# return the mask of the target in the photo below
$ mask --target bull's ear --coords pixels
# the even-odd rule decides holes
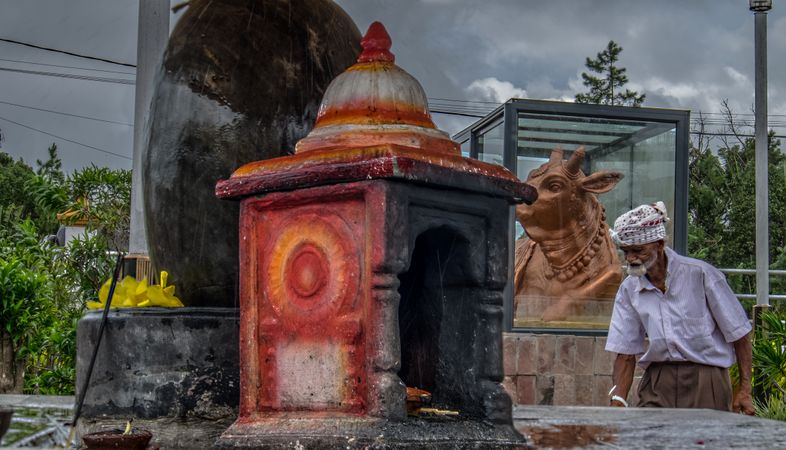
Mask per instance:
[[[619,181],[625,176],[621,172],[599,171],[585,177],[581,181],[582,188],[586,191],[598,194],[607,192],[614,188]]]

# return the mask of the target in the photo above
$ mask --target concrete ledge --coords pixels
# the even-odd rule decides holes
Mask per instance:
[[[529,438],[529,443],[539,448],[626,448],[649,449],[720,448],[771,449],[786,448],[786,422],[776,421],[710,410],[590,407],[578,406],[520,406],[513,409],[514,426]],[[174,444],[170,448],[206,449],[213,447],[214,440],[229,426],[234,418],[210,422],[186,419],[170,419],[147,420],[136,418],[134,424],[154,431],[154,441]],[[18,408],[70,410],[73,406],[74,396],[0,395],[0,405]],[[92,420],[80,420],[78,434],[103,428],[122,426],[127,417],[118,418],[100,424]]]
[[[514,424],[519,431],[529,437],[529,441],[536,447],[571,448],[625,448],[648,449],[720,448],[770,449],[786,448],[786,422],[769,420],[732,413],[703,409],[627,408],[567,406],[560,407],[539,406],[516,406],[513,412]]]

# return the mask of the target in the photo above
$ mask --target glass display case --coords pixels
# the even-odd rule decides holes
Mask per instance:
[[[510,280],[506,295],[506,323],[509,330],[606,333],[610,317],[614,293],[622,277],[621,265],[615,249],[604,236],[617,216],[641,204],[664,200],[672,219],[668,225],[669,245],[683,255],[687,246],[687,173],[689,111],[678,110],[581,104],[534,100],[512,99],[454,137],[461,144],[463,153],[483,161],[502,165],[540,190],[548,190],[532,208],[510,209],[511,267]],[[555,198],[554,188],[563,191],[559,199]],[[570,175],[566,172],[568,165],[577,167]]]

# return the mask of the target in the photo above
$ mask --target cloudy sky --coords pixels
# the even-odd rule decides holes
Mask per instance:
[[[474,113],[485,111],[510,97],[572,100],[575,94],[584,90],[580,78],[586,56],[594,56],[612,39],[623,47],[620,64],[627,69],[630,88],[647,94],[645,106],[690,109],[694,118],[699,113],[718,114],[725,98],[741,120],[752,121],[753,91],[753,16],[744,0],[486,0],[337,0],[363,32],[373,20],[383,21],[392,37],[398,64],[421,81],[433,106]],[[0,150],[25,159],[31,165],[46,156],[46,147],[56,142],[66,171],[92,164],[117,168],[131,168],[134,104],[134,68],[0,41],[0,129],[4,136]],[[0,0],[0,38],[135,65],[136,59],[138,0]],[[777,1],[768,16],[769,56],[769,114],[777,134],[786,136],[786,4]],[[453,134],[474,121],[471,117],[434,114],[438,126]]]

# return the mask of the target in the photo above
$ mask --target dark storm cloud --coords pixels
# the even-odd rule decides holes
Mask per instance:
[[[55,141],[67,171],[93,163],[99,166],[130,168],[132,130],[134,85],[0,71],[0,102],[1,128],[6,136],[2,151],[24,158],[31,165],[38,159],[46,159],[46,149]],[[138,6],[136,2],[111,2],[76,0],[66,2],[34,0],[19,1],[5,0],[0,3],[0,37],[33,44],[134,64],[136,57],[136,19]],[[104,63],[8,43],[0,43],[0,67],[53,73],[134,81],[134,68]],[[109,122],[84,119],[72,115],[101,119]],[[66,114],[39,111],[43,109]],[[94,70],[70,69],[74,67]]]
[[[383,20],[398,46],[399,63],[420,79],[430,97],[453,95],[457,98],[506,100],[504,94],[494,98],[494,93],[524,92],[531,98],[571,100],[577,92],[584,90],[580,77],[586,56],[594,57],[611,39],[624,47],[620,63],[627,68],[630,87],[648,95],[645,105],[717,112],[725,98],[736,112],[749,113],[753,98],[753,15],[747,10],[747,2],[728,0],[671,0],[649,1],[616,0],[490,1],[406,1],[386,2],[341,0],[341,4],[362,28],[372,20]],[[783,57],[786,44],[786,8],[776,4],[769,15],[770,114],[786,113],[783,74],[786,69]]]
[[[624,47],[620,64],[627,68],[631,88],[647,94],[645,105],[717,112],[725,98],[737,113],[750,113],[753,100],[753,17],[743,0],[504,0],[337,0],[363,32],[373,20],[383,21],[393,40],[397,63],[420,80],[430,98],[489,101],[503,101],[512,96],[570,100],[583,88],[580,77],[586,56],[593,56],[612,39]],[[134,86],[0,71],[0,103],[0,117],[102,150],[81,146],[1,120],[0,127],[6,137],[2,150],[32,162],[45,157],[47,146],[56,141],[68,170],[88,164],[131,168],[132,128],[134,101]],[[8,38],[135,64],[138,1],[72,0],[0,0],[0,37]],[[786,9],[786,4],[777,1],[768,16],[769,52],[769,110],[773,120],[786,113]],[[133,72],[133,69],[0,43],[0,59]],[[128,75],[0,61],[2,67],[128,79]],[[473,122],[473,118],[435,114],[436,124],[452,133]],[[120,123],[99,122],[13,106],[9,103],[102,119]],[[490,109],[494,105],[479,103],[481,108]]]

